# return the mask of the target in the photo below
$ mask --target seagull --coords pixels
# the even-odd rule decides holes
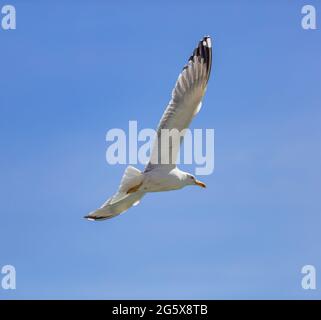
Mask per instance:
[[[210,36],[205,36],[194,50],[187,63],[180,74],[173,89],[171,99],[159,123],[156,136],[151,150],[151,156],[143,172],[132,166],[128,166],[124,173],[117,193],[110,198],[98,209],[83,218],[90,220],[97,221],[109,219],[119,215],[131,207],[137,205],[145,194],[149,192],[157,192],[175,190],[180,189],[189,185],[195,185],[205,188],[205,184],[197,179],[192,175],[179,169],[176,165],[176,160],[179,150],[172,141],[166,145],[167,149],[163,151],[162,136],[162,132],[165,128],[169,130],[176,129],[179,133],[188,128],[195,115],[200,111],[202,104],[202,99],[205,94],[211,70],[212,58],[212,44]],[[164,155],[171,156],[169,161],[159,161]],[[181,136],[179,142],[183,141]]]

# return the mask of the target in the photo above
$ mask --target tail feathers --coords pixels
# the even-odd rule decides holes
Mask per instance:
[[[125,171],[121,180],[119,191],[126,191],[130,188],[142,182],[143,176],[140,170],[132,166],[128,166]]]

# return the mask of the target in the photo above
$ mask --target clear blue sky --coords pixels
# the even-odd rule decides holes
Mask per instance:
[[[0,82],[0,178],[1,217],[0,228],[0,265],[13,264],[17,271],[17,290],[9,292],[0,289],[0,298],[206,298],[210,299],[241,298],[321,298],[321,281],[315,291],[301,290],[301,267],[311,263],[321,272],[320,230],[321,218],[321,147],[321,107],[321,30],[307,31],[301,28],[301,8],[305,1],[162,1],[156,3],[149,1],[11,1],[0,1],[0,6],[11,2],[17,9],[17,31],[0,31],[1,57]],[[107,146],[105,135],[110,128],[128,128],[128,120],[139,120],[139,128],[155,128],[167,103],[178,74],[199,39],[208,33],[214,40],[212,73],[202,110],[193,123],[193,128],[215,128],[215,172],[203,179],[209,188],[188,188],[174,192],[147,195],[139,205],[118,218],[98,223],[88,222],[81,217],[97,207],[115,191],[125,166],[109,166],[104,159]],[[310,0],[309,4],[315,4],[321,27],[321,2]],[[193,172],[194,165],[183,167]]]

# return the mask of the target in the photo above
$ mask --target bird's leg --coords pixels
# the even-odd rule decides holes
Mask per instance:
[[[141,182],[141,183],[135,186],[130,188],[127,192],[127,194],[133,193],[137,191],[138,191],[138,189],[142,186],[143,182]]]

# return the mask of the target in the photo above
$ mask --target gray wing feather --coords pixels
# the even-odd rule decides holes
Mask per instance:
[[[193,118],[200,108],[202,99],[205,93],[211,70],[212,58],[212,47],[210,37],[206,35],[200,42],[182,71],[178,78],[175,86],[172,92],[172,97],[164,113],[158,126],[156,138],[152,149],[151,158],[145,169],[144,173],[151,170],[157,165],[168,166],[168,171],[174,167],[179,149],[179,145],[183,139],[184,129],[188,128]],[[182,133],[178,143],[173,142],[173,139],[169,139],[169,144],[162,148],[161,134],[163,129],[171,130],[175,129]],[[169,159],[168,163],[164,165],[163,159]]]

